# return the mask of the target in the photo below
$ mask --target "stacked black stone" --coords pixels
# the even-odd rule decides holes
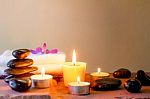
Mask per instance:
[[[17,59],[13,59],[11,60],[7,63],[7,67],[9,67],[9,68],[5,70],[5,73],[9,74],[8,75],[5,79],[4,78],[5,82],[9,83],[10,87],[14,90],[19,91],[24,91],[28,90],[31,86],[32,83],[31,82],[30,76],[34,74],[30,72],[32,72],[37,70],[39,68],[32,66],[31,68],[32,63],[33,65],[33,61],[34,60],[25,58],[30,54],[30,50],[26,49],[19,49],[14,51],[13,50],[12,55]]]

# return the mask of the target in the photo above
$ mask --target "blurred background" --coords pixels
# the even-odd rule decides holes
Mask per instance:
[[[150,0],[0,0],[0,53],[2,53],[7,49],[28,48],[35,48],[42,45],[45,41],[47,44],[49,49],[53,48],[57,48],[62,51],[66,53],[67,61],[71,61],[72,52],[73,48],[77,50],[77,61],[83,61],[87,63],[87,72],[91,72],[96,71],[97,67],[101,67],[102,71],[112,72],[120,68],[127,68],[134,72],[140,69],[147,71],[150,71],[150,7]]]

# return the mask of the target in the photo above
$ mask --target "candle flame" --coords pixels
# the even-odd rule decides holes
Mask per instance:
[[[97,72],[100,73],[101,72],[101,68],[97,68]]]
[[[42,78],[45,74],[45,69],[46,68],[42,67],[41,72]]]
[[[72,62],[75,66],[76,62],[76,53],[74,48],[72,58]]]
[[[77,81],[78,85],[80,82],[80,78],[81,77],[77,76]]]

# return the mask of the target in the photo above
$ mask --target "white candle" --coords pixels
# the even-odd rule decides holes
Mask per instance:
[[[101,72],[101,68],[99,68],[98,67],[97,72],[94,72],[90,74],[90,75],[98,77],[108,77],[110,74],[106,72]]]
[[[46,75],[45,72],[45,68],[42,68],[41,70],[41,74],[37,75],[35,75],[31,76],[31,78],[33,83],[36,88],[47,88],[51,86],[51,84],[53,76],[51,75]]]
[[[65,86],[68,86],[68,83],[71,82],[75,82],[76,81],[78,76],[80,76],[81,81],[84,81],[85,79],[86,64],[87,63],[81,62],[76,62],[76,54],[74,49],[72,57],[72,62],[65,62],[63,65],[63,74],[64,82]]]
[[[76,82],[72,82],[68,83],[69,87],[70,93],[74,95],[86,95],[90,93],[90,87],[89,89],[90,83],[86,82],[82,82],[81,83],[80,78],[78,75],[77,80]]]

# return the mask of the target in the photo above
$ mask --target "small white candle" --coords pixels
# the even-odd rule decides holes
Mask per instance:
[[[109,73],[105,72],[101,72],[101,68],[97,68],[97,72],[94,72],[90,74],[91,76],[91,78],[90,83],[91,81],[91,85],[92,87],[95,83],[94,84],[95,80],[100,79],[105,77],[109,77],[111,75]]]
[[[45,72],[45,68],[43,68],[41,69],[41,73],[42,74],[36,75],[31,76],[32,81],[35,87],[38,88],[46,88],[51,86],[51,82],[53,77],[52,75],[46,75]]]
[[[89,75],[100,77],[108,77],[110,74],[106,72],[101,72],[101,68],[99,68],[98,67],[97,72],[92,73]]]
[[[78,75],[77,80],[76,82],[72,82],[68,83],[69,87],[70,93],[74,95],[86,95],[90,93],[90,87],[89,89],[90,83],[88,82],[82,82],[81,83],[80,78]]]

